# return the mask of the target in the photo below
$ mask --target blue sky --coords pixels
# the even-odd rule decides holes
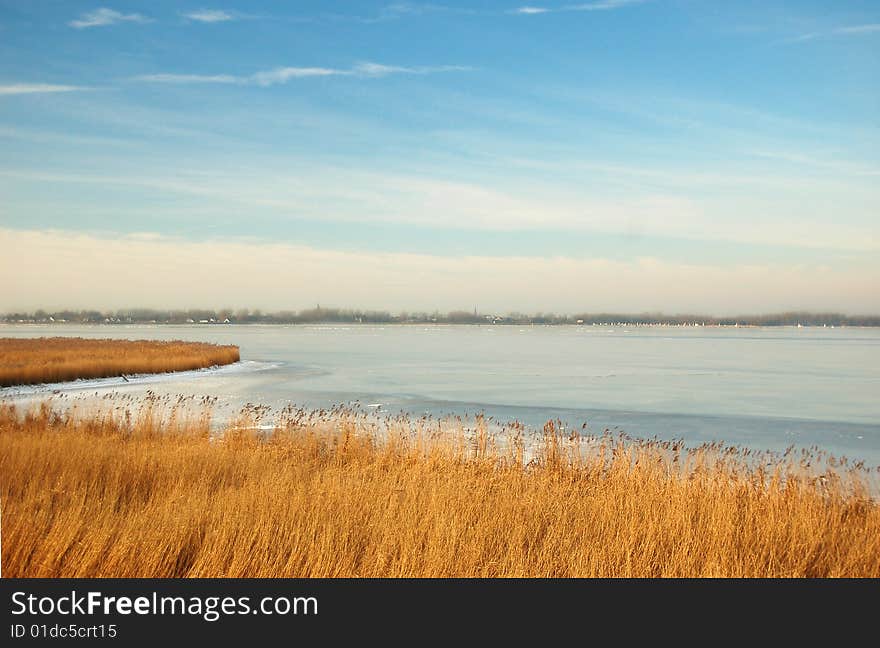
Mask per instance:
[[[7,251],[0,269],[19,278],[0,292],[0,310],[53,306],[240,306],[295,309],[321,302],[368,308],[542,310],[698,310],[721,313],[798,308],[880,311],[880,6],[875,2],[596,1],[583,3],[449,2],[441,4],[372,2],[227,3],[0,1],[0,241]],[[39,265],[40,272],[20,273],[21,264]]]

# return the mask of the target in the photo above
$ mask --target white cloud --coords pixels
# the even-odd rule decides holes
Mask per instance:
[[[880,23],[873,24],[867,24],[844,27],[839,28],[834,30],[834,33],[839,34],[862,34],[880,32]]]
[[[383,76],[394,73],[412,73],[413,69],[399,66],[392,66],[369,62],[363,62],[355,65],[354,69],[357,73],[368,76]]]
[[[782,42],[791,44],[811,41],[839,36],[856,36],[876,33],[880,32],[880,23],[872,23],[868,24],[856,25],[840,27],[824,32],[815,32],[807,33],[786,39]]]
[[[150,18],[138,13],[124,14],[118,11],[107,8],[100,8],[93,11],[81,15],[80,18],[69,22],[69,26],[79,29],[111,25],[123,22],[144,23],[152,22]]]
[[[384,223],[467,232],[477,237],[490,232],[591,232],[621,235],[634,239],[720,241],[767,246],[876,253],[880,246],[874,219],[877,191],[856,188],[845,194],[808,185],[806,192],[779,191],[778,187],[750,184],[733,199],[727,190],[710,197],[688,185],[665,189],[651,187],[652,182],[635,183],[627,195],[606,195],[589,189],[520,179],[504,187],[424,176],[397,174],[286,160],[282,169],[267,167],[252,175],[205,169],[197,174],[166,169],[123,175],[54,174],[0,170],[0,181],[7,177],[9,186],[22,187],[26,181],[41,187],[51,183],[55,197],[65,194],[64,184],[82,187],[69,195],[87,195],[98,202],[105,188],[137,196],[144,188],[154,195],[191,197],[190,207],[221,213],[258,213],[284,227],[293,219],[318,220],[345,227],[346,223]],[[40,209],[39,199],[27,208]]]
[[[600,1],[586,3],[564,7],[564,10],[575,11],[586,11],[611,10],[635,4],[640,4],[648,0],[598,0]]]
[[[382,77],[394,74],[427,74],[443,72],[468,71],[474,69],[467,66],[448,65],[436,66],[420,66],[408,67],[382,64],[371,62],[361,62],[348,69],[317,67],[280,67],[255,73],[248,76],[237,76],[225,74],[211,75],[162,73],[135,76],[129,79],[133,81],[180,84],[223,83],[251,84],[266,87],[279,84],[283,84],[295,79],[336,76]]]
[[[507,12],[508,13],[523,15],[534,15],[547,13],[568,12],[601,11],[618,9],[631,5],[647,2],[649,0],[596,0],[598,1],[557,7],[547,7],[525,6],[514,9]]]
[[[821,36],[819,33],[811,32],[813,33],[807,33],[786,39],[784,42],[789,43],[795,43],[804,42],[817,39]]]
[[[80,86],[45,84],[40,83],[32,84],[19,83],[19,84],[0,85],[0,95],[14,95],[23,94],[44,93],[67,92],[83,90],[88,89]]]
[[[353,74],[350,71],[317,67],[280,67],[270,70],[258,72],[249,76],[239,76],[224,74],[209,75],[164,73],[141,75],[130,77],[130,81],[176,84],[240,84],[245,85],[252,84],[265,87],[273,85],[287,83],[291,79]]]
[[[213,23],[231,21],[235,19],[235,15],[225,10],[209,9],[201,9],[199,10],[183,13],[183,17],[199,22],[208,23]]]
[[[880,167],[838,160],[828,155],[808,155],[798,152],[767,150],[756,150],[750,152],[753,156],[782,161],[794,164],[810,166],[851,176],[880,176]]]
[[[142,75],[133,77],[130,80],[147,82],[188,84],[191,83],[239,83],[240,79],[231,75],[207,75],[185,74],[175,74],[161,73],[157,74]]]
[[[49,130],[8,127],[0,124],[0,138],[5,138],[40,143],[62,143],[80,146],[98,146],[102,147],[115,146],[137,146],[137,141],[116,138],[97,136],[86,136]]]
[[[246,80],[261,86],[268,86],[278,84],[285,83],[292,79],[316,77],[321,77],[344,74],[349,74],[348,72],[341,70],[329,68],[315,67],[280,67],[274,69],[257,73],[247,78]]]
[[[482,12],[473,9],[461,7],[454,7],[430,3],[399,2],[391,4],[381,8],[376,16],[368,17],[355,17],[356,21],[366,23],[378,23],[396,20],[406,17],[420,16],[432,14],[445,14],[474,15]]]
[[[357,75],[375,77],[386,76],[392,74],[427,74],[440,72],[463,71],[469,71],[474,69],[468,66],[443,65],[441,66],[419,66],[411,67],[387,65],[370,62],[360,62],[353,67],[351,72]]]
[[[317,302],[360,308],[448,310],[480,304],[481,309],[571,312],[587,309],[637,312],[651,310],[712,312],[722,314],[803,308],[864,312],[880,310],[879,268],[778,264],[728,266],[643,259],[619,261],[598,257],[466,256],[340,251],[287,243],[222,240],[192,242],[155,235],[99,236],[73,232],[0,229],[0,274],[17,277],[4,291],[4,307],[8,310],[63,307],[119,308],[136,306],[174,308],[227,305],[275,309],[308,307]],[[22,272],[22,268],[39,268],[39,272]]]

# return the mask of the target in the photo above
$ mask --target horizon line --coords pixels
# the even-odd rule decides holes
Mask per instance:
[[[528,313],[517,311],[480,311],[477,306],[472,310],[456,309],[443,312],[439,310],[400,310],[394,313],[390,310],[323,306],[317,303],[316,307],[299,309],[226,308],[171,308],[45,309],[0,312],[0,320],[4,323],[119,323],[124,321],[160,323],[187,318],[194,323],[247,323],[259,320],[279,320],[286,323],[329,321],[359,323],[494,323],[651,324],[673,323],[678,324],[746,324],[760,322],[765,325],[775,322],[807,325],[811,322],[827,324],[855,321],[872,321],[871,327],[880,325],[880,313],[847,313],[839,311],[806,309],[717,315],[697,312],[668,313],[660,311],[625,312],[621,311],[574,311],[568,312],[536,311]]]

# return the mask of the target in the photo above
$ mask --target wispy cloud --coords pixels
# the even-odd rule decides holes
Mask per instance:
[[[410,17],[434,14],[447,14],[472,15],[481,13],[473,9],[462,7],[453,7],[430,3],[421,3],[399,2],[387,5],[381,8],[376,15],[369,17],[360,17],[355,19],[361,22],[368,23],[385,22]]]
[[[0,138],[17,140],[45,144],[70,144],[78,146],[97,146],[101,147],[116,146],[122,146],[127,147],[138,146],[138,141],[100,136],[85,136],[56,131],[37,129],[30,129],[15,127],[10,127],[0,124]]]
[[[470,71],[474,68],[467,66],[451,65],[429,66],[419,66],[411,67],[386,65],[370,62],[360,62],[353,67],[350,72],[361,76],[379,77],[394,74],[427,74],[441,72]]]
[[[771,150],[756,150],[749,153],[754,156],[767,159],[778,160],[792,164],[803,165],[831,171],[852,176],[880,176],[880,167],[872,166],[846,161],[837,160],[827,155],[809,155],[798,152]]]
[[[588,188],[573,190],[559,183],[545,184],[526,179],[504,187],[474,179],[455,180],[416,172],[399,173],[323,164],[309,160],[287,159],[280,170],[270,164],[249,175],[203,165],[197,173],[184,168],[140,169],[135,173],[63,173],[0,168],[0,194],[6,177],[10,186],[56,186],[55,199],[63,195],[64,184],[102,192],[112,186],[134,199],[145,189],[152,195],[182,196],[192,200],[190,207],[212,212],[212,218],[227,214],[256,213],[277,224],[279,234],[289,231],[289,219],[315,219],[314,205],[321,205],[322,218],[337,223],[383,224],[464,232],[539,232],[608,234],[687,241],[721,241],[766,246],[878,253],[880,245],[872,227],[874,192],[857,190],[853,199],[805,185],[806,191],[783,193],[770,184],[763,188],[747,180],[737,183],[748,189],[732,199],[729,189],[707,196],[686,183],[686,175],[671,179],[681,186],[664,188],[665,181],[649,168],[623,199]],[[706,186],[730,187],[731,178],[697,179]],[[767,219],[765,196],[773,198],[774,219]],[[610,168],[604,176],[612,180],[617,172]],[[80,188],[70,194],[75,201]],[[580,177],[596,174],[587,170]]]
[[[550,9],[540,7],[524,6],[511,10],[510,13],[519,14],[525,14],[525,15],[546,13],[550,11]]]
[[[814,32],[810,33],[807,33],[786,39],[784,42],[789,43],[797,43],[804,42],[816,39],[821,36],[819,33]]]
[[[344,74],[348,74],[349,72],[342,70],[330,68],[314,67],[280,67],[271,70],[259,72],[249,77],[242,78],[241,82],[248,83],[254,83],[261,86],[268,86],[286,83],[292,79],[316,77],[323,77]]]
[[[868,24],[854,25],[835,28],[824,32],[812,32],[803,34],[785,39],[783,42],[788,44],[801,43],[820,39],[836,37],[868,35],[876,33],[880,33],[880,23],[870,23]]]
[[[845,35],[862,34],[880,32],[880,23],[874,23],[872,24],[867,24],[842,27],[835,29],[833,33]]]
[[[19,84],[0,85],[0,95],[16,95],[23,94],[46,93],[69,92],[74,91],[85,90],[86,87],[66,85],[44,84],[40,83],[32,84],[17,83]]]
[[[524,6],[513,9],[507,12],[508,13],[523,15],[535,15],[548,13],[569,12],[604,11],[617,9],[636,4],[641,4],[649,0],[597,0],[597,1],[571,5],[552,7],[530,6]]]
[[[214,9],[204,9],[194,10],[196,11],[185,12],[181,14],[184,18],[195,21],[205,23],[215,23],[235,20],[237,16],[236,14],[226,10]]]
[[[467,11],[460,8],[456,8],[430,3],[421,3],[399,2],[387,5],[381,9],[381,14],[392,15],[422,15],[427,13]]]
[[[138,13],[125,14],[109,8],[100,8],[93,11],[82,14],[79,18],[68,22],[69,26],[79,29],[103,26],[107,26],[123,22],[144,23],[152,22],[152,19]]]
[[[206,83],[256,85],[264,87],[286,83],[295,79],[336,76],[383,77],[395,74],[427,74],[443,72],[468,71],[474,69],[467,66],[451,65],[429,66],[404,66],[388,65],[372,62],[360,62],[349,68],[303,67],[279,67],[245,76],[237,76],[225,74],[211,75],[162,73],[135,76],[129,79],[133,81],[178,84],[197,84]]]
[[[132,77],[131,80],[148,82],[165,83],[192,84],[205,83],[240,83],[240,78],[230,75],[208,75],[186,74],[174,74],[160,73]]]
[[[600,0],[598,1],[585,3],[564,7],[564,10],[575,11],[591,11],[612,10],[635,4],[641,4],[648,0]]]
[[[239,76],[224,74],[209,75],[193,74],[160,73],[134,76],[129,78],[130,81],[175,84],[231,84],[268,86],[285,83],[293,79],[300,78],[316,77],[351,74],[349,71],[328,68],[310,67],[280,67],[269,70],[258,72],[248,76]]]

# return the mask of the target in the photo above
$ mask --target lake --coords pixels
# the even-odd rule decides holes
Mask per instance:
[[[551,417],[594,432],[621,430],[638,437],[682,438],[691,445],[714,440],[766,450],[815,445],[836,454],[880,466],[880,328],[757,328],[588,326],[318,325],[275,326],[263,325],[112,325],[0,325],[0,337],[78,336],[94,338],[177,339],[237,344],[241,347],[242,365],[215,370],[132,380],[85,381],[65,387],[64,391],[91,397],[109,392],[214,395],[228,412],[250,401],[279,408],[288,403],[314,407],[356,402],[372,411],[472,415],[480,411],[501,421],[516,420],[538,428]],[[48,389],[0,389],[2,397],[31,401],[51,393]]]

